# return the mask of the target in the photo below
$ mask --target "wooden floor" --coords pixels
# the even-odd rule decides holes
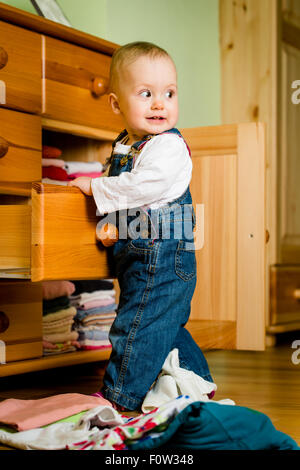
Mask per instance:
[[[300,331],[289,335],[279,337],[279,344],[262,352],[234,351],[209,351],[205,353],[214,379],[218,387],[217,393],[213,399],[229,398],[233,399],[237,405],[250,407],[268,415],[277,429],[288,434],[300,444],[300,364],[293,364],[292,355],[295,350],[290,347],[294,340],[300,340]],[[86,394],[90,394],[98,390],[103,374],[103,364],[97,364],[93,363],[14,376],[0,379],[0,401],[7,398],[36,399],[57,394],[74,392]]]

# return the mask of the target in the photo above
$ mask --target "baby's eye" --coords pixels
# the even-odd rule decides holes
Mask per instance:
[[[150,97],[151,96],[151,92],[149,90],[145,90],[141,92],[140,95],[146,98]]]
[[[171,90],[170,90],[166,92],[166,97],[168,98],[172,98],[172,97],[174,94],[175,93]]]

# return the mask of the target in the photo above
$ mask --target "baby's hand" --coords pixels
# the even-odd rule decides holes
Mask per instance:
[[[75,186],[79,188],[83,193],[89,196],[92,196],[91,183],[91,177],[89,177],[81,176],[77,178],[69,182],[68,181],[68,186]]]

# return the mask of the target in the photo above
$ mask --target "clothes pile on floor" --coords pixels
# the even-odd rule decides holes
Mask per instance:
[[[39,450],[137,450],[166,449],[213,450],[300,450],[299,446],[290,436],[275,429],[271,421],[265,414],[243,406],[238,406],[230,399],[215,401],[209,398],[210,393],[217,388],[216,384],[207,381],[193,372],[180,368],[178,360],[178,349],[173,349],[165,360],[161,373],[153,387],[149,390],[142,404],[142,414],[133,417],[117,412],[109,401],[102,396],[68,393],[35,400],[6,399],[0,405],[0,442],[16,448]],[[179,394],[187,390],[190,394]]]
[[[94,178],[101,176],[103,171],[103,165],[99,162],[95,161],[91,162],[75,161],[67,161],[60,158],[62,155],[62,151],[55,147],[43,145],[42,150],[42,182],[55,184],[66,185],[70,181],[78,177],[83,176]]]
[[[6,426],[0,428],[0,442],[16,448],[38,450],[142,450],[162,449],[209,450],[300,450],[299,446],[290,436],[275,429],[271,421],[265,414],[245,407],[222,404],[215,402],[193,402],[189,396],[179,396],[148,413],[133,417],[120,414],[104,401],[93,406],[92,398],[99,401],[104,399],[76,394],[64,394],[37,400],[4,400],[0,405],[0,422]],[[73,409],[76,414],[66,418],[66,413],[71,413]]]
[[[79,280],[71,282],[75,285],[75,290],[73,294],[69,296],[70,303],[76,310],[74,330],[78,332],[78,339],[81,349],[89,350],[96,349],[106,349],[111,347],[109,339],[109,330],[116,316],[117,303],[116,302],[116,294],[112,280]]]
[[[42,281],[43,303],[43,316],[42,320],[43,332],[43,354],[47,356],[50,355],[59,354],[76,351],[80,346],[77,341],[79,334],[73,330],[74,318],[76,314],[76,309],[70,303],[69,297],[75,290],[74,284],[69,281]]]

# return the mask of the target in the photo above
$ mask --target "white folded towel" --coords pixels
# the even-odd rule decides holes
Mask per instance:
[[[94,162],[71,161],[65,161],[65,164],[64,169],[66,170],[67,174],[70,174],[80,172],[86,173],[93,172],[102,172],[103,168],[103,165],[99,162],[94,161]]]
[[[65,161],[61,159],[53,158],[42,158],[42,165],[43,167],[54,166],[58,167],[63,168],[65,164]]]

